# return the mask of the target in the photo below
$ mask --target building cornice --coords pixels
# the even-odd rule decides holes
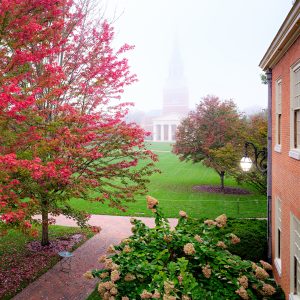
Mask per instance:
[[[290,47],[293,44],[300,34],[300,0],[296,0],[293,6],[280,28],[260,63],[259,66],[265,71],[270,68],[272,69],[278,62]]]

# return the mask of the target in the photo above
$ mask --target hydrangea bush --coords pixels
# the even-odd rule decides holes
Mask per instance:
[[[149,228],[139,220],[131,219],[133,235],[123,241],[117,246],[112,245],[108,248],[107,255],[100,257],[98,262],[103,263],[103,269],[85,272],[85,277],[90,278],[96,277],[100,279],[98,290],[101,298],[105,300],[120,299],[124,300],[143,299],[183,300],[196,299],[285,299],[271,275],[272,266],[266,262],[255,263],[242,259],[238,256],[231,254],[227,249],[230,244],[240,243],[240,239],[235,234],[221,234],[227,222],[226,215],[222,215],[213,220],[206,220],[200,224],[198,235],[190,234],[185,228],[188,217],[184,211],[180,211],[178,224],[175,228],[171,228],[167,220],[163,215],[158,205],[158,201],[148,195],[147,199],[148,207],[155,215],[155,228]]]

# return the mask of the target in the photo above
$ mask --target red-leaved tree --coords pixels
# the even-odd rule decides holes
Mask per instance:
[[[181,160],[196,162],[202,162],[207,166],[212,168],[220,175],[221,189],[224,189],[224,177],[227,171],[238,164],[242,147],[244,142],[245,126],[245,120],[242,115],[238,112],[236,105],[233,101],[221,101],[217,96],[205,96],[202,100],[196,107],[196,109],[190,112],[187,118],[183,119],[178,128],[176,138],[176,142],[173,147],[173,152],[178,155]]]
[[[122,54],[132,48],[126,44],[117,51],[112,48],[113,30],[106,21],[96,22],[89,19],[89,4],[87,0],[76,4],[71,0],[3,0],[0,4],[0,146],[0,225],[3,229],[12,225],[34,234],[31,228],[31,217],[38,213],[42,213],[42,246],[49,243],[48,235],[49,213],[57,214],[61,213],[76,219],[79,225],[85,225],[89,215],[72,208],[69,204],[69,198],[80,198],[100,202],[109,201],[112,206],[124,209],[124,201],[132,201],[137,193],[145,193],[149,175],[156,171],[153,162],[157,157],[145,148],[144,141],[145,132],[135,124],[126,124],[123,119],[128,109],[128,104],[116,104],[125,87],[135,81],[136,77],[130,73],[127,61]]]

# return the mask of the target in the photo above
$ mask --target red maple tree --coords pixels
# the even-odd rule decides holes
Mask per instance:
[[[89,1],[77,5],[69,0],[3,0],[0,4],[0,132],[0,227],[5,228],[11,225],[33,233],[31,226],[31,217],[38,213],[42,213],[42,246],[49,243],[48,235],[49,213],[58,214],[62,213],[76,219],[79,225],[85,225],[89,215],[72,208],[67,201],[71,198],[82,198],[94,201],[109,201],[111,205],[124,210],[124,201],[132,201],[137,193],[145,193],[149,175],[156,170],[153,163],[157,156],[145,148],[144,140],[145,132],[135,124],[127,124],[124,120],[129,103],[116,104],[116,100],[120,98],[124,88],[136,81],[136,76],[129,71],[127,59],[122,54],[133,47],[125,45],[116,51],[112,48],[113,30],[109,23],[105,21],[98,22],[89,20]]]
[[[242,115],[238,111],[236,105],[233,101],[221,101],[218,97],[208,95],[197,105],[195,110],[191,111],[187,117],[183,119],[177,130],[176,138],[176,142],[173,147],[173,152],[178,155],[181,160],[196,162],[201,162],[205,165],[214,169],[220,175],[220,187],[224,190],[224,177],[227,171],[236,166],[240,159],[240,151],[244,143],[245,125],[245,120]]]

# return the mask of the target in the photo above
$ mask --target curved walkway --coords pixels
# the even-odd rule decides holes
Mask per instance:
[[[94,236],[73,252],[74,256],[71,261],[71,272],[67,273],[60,271],[60,263],[58,263],[51,269],[32,283],[12,299],[16,300],[85,300],[94,289],[97,280],[87,280],[82,275],[88,270],[102,267],[97,261],[98,257],[106,253],[107,248],[111,244],[118,244],[122,239],[131,235],[131,228],[130,217],[101,215],[92,215],[89,224],[95,226],[101,226],[102,231]],[[74,221],[63,216],[58,216],[56,219],[56,225],[73,226],[77,226]],[[138,219],[142,220],[147,226],[154,227],[154,218],[138,217]],[[176,226],[178,219],[169,219],[171,226]]]

